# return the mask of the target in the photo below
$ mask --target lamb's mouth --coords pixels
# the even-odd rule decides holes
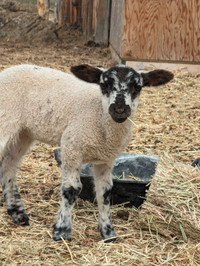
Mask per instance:
[[[125,113],[118,114],[120,113],[116,113],[112,114],[110,113],[111,116],[114,121],[118,123],[122,123],[130,116],[128,115],[124,112]]]
[[[131,114],[131,109],[129,105],[115,104],[111,104],[109,108],[109,113],[114,121],[118,123],[123,123]]]

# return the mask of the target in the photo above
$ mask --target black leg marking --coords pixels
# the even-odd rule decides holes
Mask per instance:
[[[81,187],[76,188],[76,189],[73,187],[72,186],[67,188],[63,186],[62,189],[62,199],[61,208],[59,214],[58,214],[56,222],[54,226],[53,239],[56,241],[60,240],[61,238],[66,239],[69,241],[71,241],[72,233],[72,226],[71,217],[72,209],[73,205],[79,194],[81,190]]]
[[[56,224],[54,224],[53,229],[54,233],[53,235],[53,239],[54,241],[58,241],[61,240],[61,236],[64,239],[68,239],[66,240],[71,241],[72,237],[71,238],[72,232],[71,228],[67,228],[67,226],[59,227],[58,228]]]
[[[24,225],[29,225],[29,219],[27,215],[24,210],[20,210],[18,207],[14,206],[10,206],[7,210],[7,212],[12,218],[14,222],[14,223]]]
[[[104,204],[106,205],[110,204],[111,197],[111,193],[112,189],[105,188],[105,191],[103,195],[104,200]]]
[[[81,188],[75,189],[75,188],[71,186],[72,187],[66,188],[63,187],[62,189],[62,193],[63,197],[67,200],[69,205],[72,205],[75,201],[79,194],[81,190]]]

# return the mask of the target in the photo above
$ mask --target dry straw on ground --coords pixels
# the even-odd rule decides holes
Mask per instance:
[[[5,205],[0,208],[0,237],[1,247],[0,264],[5,265],[126,265],[200,265],[199,225],[200,209],[199,201],[200,191],[200,169],[184,166],[173,162],[168,158],[162,159],[159,164],[148,194],[147,200],[140,211],[128,208],[124,209],[123,205],[112,206],[112,217],[116,232],[119,237],[115,243],[104,244],[97,229],[97,207],[91,203],[80,200],[76,203],[73,214],[73,239],[71,243],[65,241],[55,242],[51,239],[52,228],[59,205],[60,173],[53,157],[53,149],[46,145],[39,145],[34,147],[31,153],[25,159],[20,168],[18,179],[22,194],[30,220],[30,227],[23,227],[14,225],[6,213]],[[119,215],[123,209],[126,213],[126,216]]]
[[[90,203],[79,200],[76,204],[73,214],[73,241],[69,243],[64,241],[56,242],[51,240],[52,228],[59,206],[60,174],[53,157],[53,148],[46,145],[35,146],[23,162],[18,173],[18,183],[30,220],[30,227],[15,226],[6,212],[4,200],[0,201],[1,205],[0,210],[0,265],[115,265],[200,265],[199,220],[199,170],[175,164],[169,159],[160,163],[145,204],[139,213],[133,209],[125,209],[126,215],[120,215],[124,209],[123,205],[111,207],[114,227],[119,238],[115,243],[104,244],[97,229],[97,207]],[[128,152],[160,155],[166,150],[176,160],[180,162],[189,163],[199,156],[200,146],[199,132],[200,118],[200,74],[177,71],[174,80],[167,85],[156,88],[144,88],[142,93],[133,128],[134,138],[127,149]],[[59,39],[54,43],[55,36],[47,33],[51,29],[48,25],[44,31],[53,39],[47,45],[40,36],[41,25],[45,26],[33,14],[19,11],[11,12],[10,10],[0,9],[1,18],[9,21],[4,28],[1,28],[1,38],[0,53],[1,57],[0,70],[12,65],[26,63],[52,67],[68,72],[71,65],[85,63],[107,67],[112,64],[109,49],[86,46],[80,32],[69,27],[62,28],[58,30]],[[15,38],[20,35],[20,29],[24,34],[34,20],[37,31],[31,37],[32,45]],[[31,32],[27,30],[26,40]],[[5,32],[5,38],[1,39]]]
[[[169,239],[178,239],[187,242],[192,240],[200,243],[200,169],[190,166],[183,165],[179,163],[174,163],[173,160],[168,157],[163,157],[160,161],[157,167],[156,173],[151,183],[150,189],[148,193],[147,200],[143,205],[142,211],[139,214],[140,220],[140,224],[152,231],[152,230],[164,236]]]

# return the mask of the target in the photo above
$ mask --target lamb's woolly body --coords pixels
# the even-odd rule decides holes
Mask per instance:
[[[127,118],[131,115],[132,120],[138,103],[141,87],[141,81],[146,85],[159,85],[168,82],[173,76],[170,72],[162,71],[155,71],[140,75],[132,69],[127,67],[114,67],[104,72],[100,69],[85,65],[76,66],[71,68],[72,72],[75,76],[56,70],[30,65],[22,65],[9,68],[0,73],[0,182],[2,186],[8,212],[15,223],[28,224],[28,217],[26,213],[17,187],[16,176],[17,165],[33,141],[37,140],[51,144],[61,146],[62,174],[61,196],[62,200],[54,228],[53,240],[58,240],[62,238],[71,240],[72,228],[71,214],[74,203],[80,192],[82,185],[80,179],[80,170],[83,162],[92,162],[94,166],[94,181],[99,212],[98,225],[103,238],[108,239],[116,236],[111,222],[109,205],[112,186],[111,168],[114,160],[128,143],[132,134],[132,125]],[[76,78],[76,76],[90,83],[84,82]],[[90,84],[93,82],[99,84],[100,86]]]
[[[5,70],[0,73],[0,116],[1,130],[0,134],[1,138],[1,155],[4,149],[9,143],[13,143],[13,138],[17,138],[17,134],[23,130],[31,139],[40,141],[55,145],[59,145],[64,131],[66,131],[64,141],[68,138],[69,153],[74,153],[74,143],[76,143],[78,154],[82,150],[83,161],[97,162],[101,163],[109,158],[115,158],[128,143],[131,137],[131,124],[128,120],[122,125],[113,121],[107,110],[103,111],[102,102],[102,96],[99,87],[95,84],[89,84],[76,78],[72,75],[53,69],[30,65],[15,66]],[[6,136],[12,136],[10,141]]]

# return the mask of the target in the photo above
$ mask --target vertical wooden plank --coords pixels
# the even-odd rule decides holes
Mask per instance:
[[[49,14],[50,0],[37,0],[37,10],[38,14],[46,19],[48,19],[49,18]]]
[[[94,0],[93,3],[93,12],[92,16],[93,14],[92,23],[92,31],[94,36],[93,36],[95,39],[95,33],[97,25],[97,18],[99,10],[98,7],[99,9],[99,2],[101,1],[105,1],[103,0]]]
[[[77,23],[81,28],[82,26],[82,7],[81,3],[82,5],[82,0],[80,0],[78,1],[77,12]]]
[[[88,8],[87,12],[88,10],[87,17],[87,30],[86,39],[89,40],[93,40],[93,31],[94,33],[93,28],[93,0],[89,0],[88,3]]]
[[[67,2],[70,0],[59,0],[58,7],[59,8],[58,13],[58,21],[60,25],[64,24],[66,21],[65,22],[66,18],[66,10]]]
[[[99,0],[97,5],[95,19],[96,17],[95,32],[95,42],[100,44],[107,45],[108,45],[109,38],[110,22],[110,0]]]
[[[58,12],[55,13],[58,13],[58,20],[59,24],[63,24],[70,23],[81,25],[82,20],[81,19],[81,11],[82,7],[81,4],[81,0],[58,0],[57,6]]]
[[[88,4],[89,0],[82,0],[82,31],[84,36],[87,36],[87,28],[88,12]]]
[[[121,57],[125,59],[140,60],[153,60],[191,62],[200,62],[200,0],[172,0],[168,1],[162,0],[125,0],[123,31],[122,42],[120,52]]]
[[[117,54],[117,55],[121,56],[121,52],[122,36],[123,25],[124,9],[124,0],[116,1],[113,0],[111,4],[111,9],[110,28],[110,44],[112,48]]]

